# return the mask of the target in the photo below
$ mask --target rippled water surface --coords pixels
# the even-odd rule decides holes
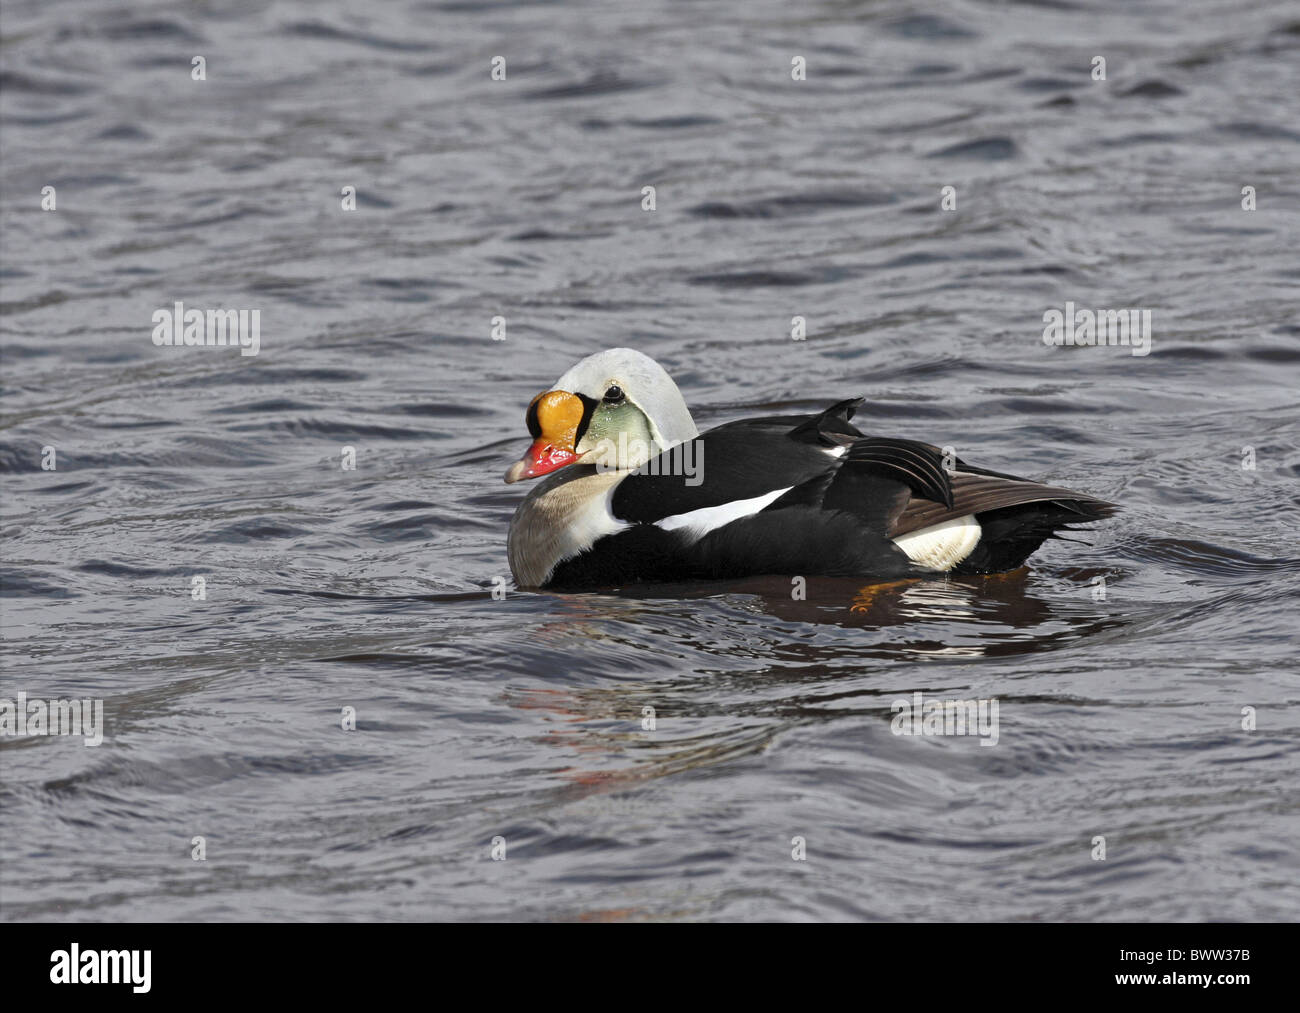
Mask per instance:
[[[102,698],[105,743],[36,736],[0,738],[0,917],[8,919],[1294,919],[1300,916],[1296,535],[1300,519],[1300,11],[1285,1],[560,3],[116,2],[10,0],[3,16],[2,149],[3,696]],[[815,579],[800,602],[786,579],[608,594],[488,593],[507,568],[505,530],[523,490],[500,479],[527,443],[523,407],[581,355],[617,344],[641,348],[671,369],[703,427],[751,414],[810,410],[860,393],[869,431],[954,446],[964,459],[1116,500],[1124,512],[1075,542],[1052,542],[1012,575],[877,588]],[[151,315],[175,304],[261,310],[261,353],[153,345]],[[1043,345],[1043,312],[1065,305],[1153,310],[1153,352]],[[1000,701],[999,740],[893,735],[891,704],[914,693]]]

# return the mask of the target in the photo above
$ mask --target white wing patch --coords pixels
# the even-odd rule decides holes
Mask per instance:
[[[753,515],[765,508],[794,487],[787,487],[753,498],[733,501],[715,506],[702,508],[663,518],[654,523],[664,530],[685,530],[697,540],[711,531],[737,520]]]
[[[948,571],[970,555],[980,540],[982,529],[973,514],[957,518],[898,537],[893,540],[915,564],[937,571]]]

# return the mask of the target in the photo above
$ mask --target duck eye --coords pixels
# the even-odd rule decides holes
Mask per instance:
[[[616,385],[611,385],[604,394],[604,401],[607,403],[616,404],[622,402],[626,396],[620,387]]]

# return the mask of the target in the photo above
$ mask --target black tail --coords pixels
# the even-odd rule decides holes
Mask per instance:
[[[973,552],[950,572],[955,575],[1000,573],[1018,567],[1049,538],[1056,537],[1058,531],[1073,530],[1069,525],[1111,517],[1117,509],[1113,504],[1088,498],[1031,502],[977,513],[976,517],[982,528],[980,540]]]

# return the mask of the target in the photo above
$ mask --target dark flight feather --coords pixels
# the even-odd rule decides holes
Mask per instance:
[[[1116,509],[1113,505],[1093,497],[1060,487],[1049,486],[1015,478],[958,472],[950,477],[951,499],[946,505],[929,499],[911,499],[895,520],[888,533],[893,538],[959,517],[1033,503],[1052,502],[1057,504],[1076,521],[1094,520],[1111,516]]]

